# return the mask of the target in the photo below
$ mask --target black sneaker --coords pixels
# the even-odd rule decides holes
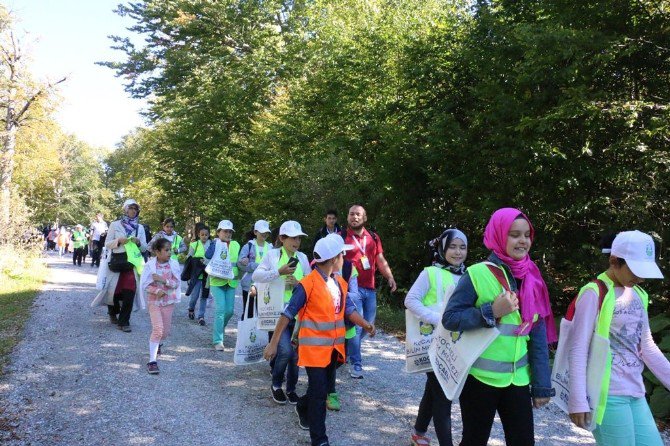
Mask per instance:
[[[188,312],[188,317],[190,320],[194,320],[195,319],[195,315],[194,310],[189,309]]]
[[[306,413],[303,413],[296,405],[295,410],[295,411],[298,416],[298,423],[300,428],[304,430],[309,430],[309,423],[308,418]]]
[[[286,394],[289,404],[295,405],[297,404],[299,399],[298,395],[294,392],[290,392]]]
[[[286,394],[282,388],[276,389],[274,389],[271,385],[272,396],[273,400],[278,404],[282,404],[282,405],[286,404],[287,400]]]
[[[117,315],[113,314],[109,314],[109,318],[111,323],[117,325],[118,325],[118,319]]]
[[[206,324],[205,319],[203,318],[199,318],[198,320],[198,324],[201,326],[205,326]]]
[[[128,333],[132,331],[130,326],[128,325],[122,325],[124,326],[119,325],[118,328],[122,331]]]
[[[159,369],[157,363],[158,362],[152,361],[147,364],[147,370],[149,374],[159,374]]]

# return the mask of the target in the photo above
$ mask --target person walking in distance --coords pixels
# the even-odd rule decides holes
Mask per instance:
[[[82,225],[78,223],[72,233],[73,251],[73,265],[81,266],[84,255],[85,247],[88,241]]]
[[[366,228],[367,216],[365,209],[360,205],[353,205],[349,210],[347,218],[348,228],[341,232],[344,243],[353,245],[354,249],[345,253],[345,259],[351,261],[358,271],[359,299],[355,304],[366,320],[373,324],[376,317],[377,298],[375,284],[375,274],[378,268],[382,276],[388,281],[391,292],[396,292],[396,284],[390,267],[384,256],[382,244],[377,233]],[[361,351],[361,342],[364,336],[363,330],[357,326],[355,336],[349,340],[348,349],[350,356],[350,377],[358,379],[363,378]]]
[[[330,209],[325,212],[323,220],[324,224],[319,230],[316,234],[313,240],[312,245],[312,250],[318,240],[325,237],[330,234],[335,233],[341,232],[341,227],[338,223],[338,215],[337,211],[333,209]]]
[[[103,213],[98,213],[96,216],[96,221],[91,224],[91,243],[92,247],[91,258],[91,266],[100,266],[100,260],[102,252],[103,246],[101,239],[102,235],[107,233],[108,229],[108,225],[104,220]]]

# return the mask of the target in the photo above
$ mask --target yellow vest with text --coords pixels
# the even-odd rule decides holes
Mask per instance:
[[[233,266],[232,270],[234,275],[234,279],[225,279],[209,276],[211,286],[215,286],[222,287],[227,285],[232,288],[236,288],[238,284],[239,280],[239,268],[237,267],[237,263],[240,251],[240,246],[238,242],[234,241],[230,241],[228,247],[228,253],[229,259]]]
[[[501,318],[496,326],[501,333],[474,363],[469,373],[482,382],[493,387],[506,387],[511,385],[524,386],[530,384],[530,369],[528,357],[528,345],[529,336],[519,336],[514,333],[522,323],[521,313],[517,310]],[[493,302],[498,295],[502,293],[504,289],[498,280],[489,269],[486,263],[479,263],[467,268],[477,296],[475,307],[479,308],[484,304]],[[493,265],[502,271],[509,287],[510,279],[503,268]],[[539,315],[535,314],[533,321],[537,321]]]

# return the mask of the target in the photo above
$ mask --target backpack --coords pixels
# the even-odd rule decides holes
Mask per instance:
[[[599,279],[595,279],[590,283],[596,283],[598,287],[598,294],[599,298],[598,313],[601,310],[603,303],[605,297],[608,291],[607,284],[606,286],[605,282]],[[566,320],[571,321],[573,320],[577,301],[579,294],[574,297],[572,301],[568,307],[565,317]]]
[[[375,231],[371,229],[367,229],[372,238],[375,243],[378,241],[378,237],[376,232]],[[341,230],[340,235],[346,243],[346,239],[348,235],[347,230],[346,228]]]

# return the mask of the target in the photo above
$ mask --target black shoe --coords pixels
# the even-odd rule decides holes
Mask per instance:
[[[295,405],[297,404],[299,399],[298,395],[294,392],[289,392],[286,394],[289,404]]]
[[[159,344],[157,352],[157,355],[161,355],[162,353],[162,348],[163,344]]]
[[[188,317],[190,320],[194,320],[195,319],[195,315],[194,310],[189,309],[188,312]]]
[[[203,318],[199,318],[198,320],[198,324],[201,326],[205,326],[206,324],[205,319]]]
[[[124,326],[119,325],[118,328],[122,331],[128,333],[132,331],[130,326],[128,325],[122,325]]]
[[[149,374],[159,374],[159,369],[157,363],[158,362],[152,361],[154,362],[149,362],[147,365],[147,369]]]
[[[300,428],[304,430],[309,430],[309,423],[308,418],[306,413],[303,413],[303,411],[299,410],[298,406],[295,406],[295,411],[298,416],[298,423]]]
[[[111,323],[117,325],[118,325],[118,318],[116,314],[109,314],[109,318]]]
[[[286,394],[282,388],[276,389],[274,389],[271,385],[272,396],[273,400],[278,404],[282,404],[282,405],[286,404],[287,400]]]

